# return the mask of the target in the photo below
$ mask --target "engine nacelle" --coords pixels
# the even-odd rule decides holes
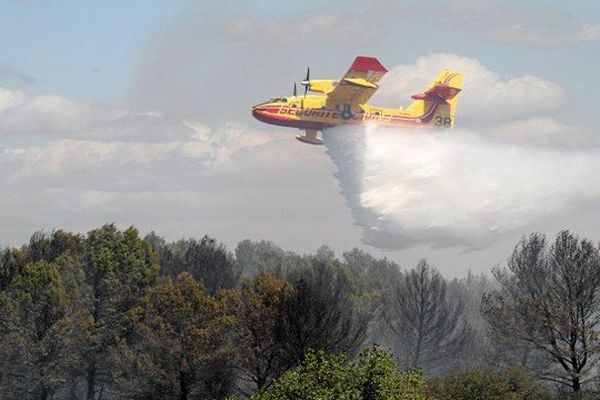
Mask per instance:
[[[313,92],[317,92],[327,94],[333,91],[337,85],[338,82],[334,80],[311,80],[309,81],[304,81],[301,83],[305,86],[308,86],[309,90]]]

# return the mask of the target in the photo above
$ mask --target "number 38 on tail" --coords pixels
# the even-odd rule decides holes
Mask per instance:
[[[306,77],[301,83],[304,87],[304,95],[298,95],[296,84],[294,84],[293,96],[275,98],[252,107],[252,115],[262,122],[304,130],[306,134],[295,136],[299,141],[310,144],[324,144],[318,137],[318,132],[340,125],[370,123],[395,127],[435,127],[448,128],[453,127],[458,97],[462,83],[462,75],[458,72],[446,70],[439,74],[428,88],[421,93],[412,96],[413,102],[406,108],[388,108],[366,104],[379,87],[378,83],[387,72],[386,68],[375,58],[359,56],[354,61],[344,76],[339,80],[310,79],[310,69],[307,69]],[[307,95],[309,91],[316,94]]]

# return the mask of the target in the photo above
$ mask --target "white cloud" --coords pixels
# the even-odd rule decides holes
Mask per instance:
[[[475,59],[447,53],[437,53],[418,58],[414,64],[397,66],[391,69],[382,82],[376,98],[392,106],[411,101],[410,94],[418,93],[430,85],[434,78],[445,68],[461,71],[463,75],[463,91],[460,95],[457,112],[458,125],[464,126],[464,124],[493,125],[548,113],[557,109],[565,97],[562,88],[555,84],[530,75],[513,78],[504,78],[489,70]]]
[[[2,89],[0,93],[0,182],[4,190],[0,200],[0,243],[22,243],[34,230],[60,228],[83,231],[110,221],[124,225],[135,224],[145,231],[152,229],[171,238],[209,233],[227,241],[231,245],[245,238],[278,238],[282,244],[302,250],[313,249],[327,240],[323,237],[306,237],[306,232],[316,230],[325,235],[339,229],[340,224],[350,224],[331,177],[332,167],[322,149],[300,145],[292,138],[293,131],[265,133],[236,123],[226,124],[217,129],[210,129],[197,120],[180,121],[154,112],[138,113],[75,101],[56,95],[28,96],[20,92]]]
[[[592,147],[598,147],[600,144],[600,139],[596,133],[586,128],[575,127],[564,124],[552,117],[548,116],[535,116],[521,120],[511,121],[501,125],[490,127],[484,131],[486,135],[507,143],[526,145],[542,146],[567,149],[584,149]]]
[[[0,88],[0,112],[9,109],[13,108],[21,104],[25,101],[25,95],[19,91],[15,91],[3,88]]]
[[[0,88],[0,136],[63,138],[67,137],[76,139],[134,141],[160,141],[185,140],[194,135],[194,131],[177,120],[172,120],[161,117],[160,113],[136,113],[123,109],[108,108],[92,102],[77,102],[58,95],[38,95],[28,96],[20,91]]]

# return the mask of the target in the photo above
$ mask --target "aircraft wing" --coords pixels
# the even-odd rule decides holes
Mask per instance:
[[[376,58],[359,56],[354,61],[342,79],[338,82],[333,91],[329,92],[326,104],[328,108],[342,107],[345,104],[356,105],[365,103],[376,91],[379,88],[377,84],[385,74],[387,70]]]

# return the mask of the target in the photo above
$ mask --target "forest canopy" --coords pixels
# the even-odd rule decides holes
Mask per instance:
[[[34,233],[27,244],[0,250],[0,387],[3,399],[243,399],[267,400],[274,399],[517,399],[594,398],[599,394],[600,253],[596,243],[565,230],[551,240],[536,232],[521,239],[505,264],[494,269],[491,276],[468,274],[460,279],[448,280],[424,258],[415,266],[400,266],[386,258],[376,258],[361,249],[352,249],[338,257],[327,245],[308,255],[285,250],[271,242],[244,240],[231,250],[211,236],[168,242],[153,232],[143,236],[133,227],[122,230],[109,223],[84,235],[61,230]]]

